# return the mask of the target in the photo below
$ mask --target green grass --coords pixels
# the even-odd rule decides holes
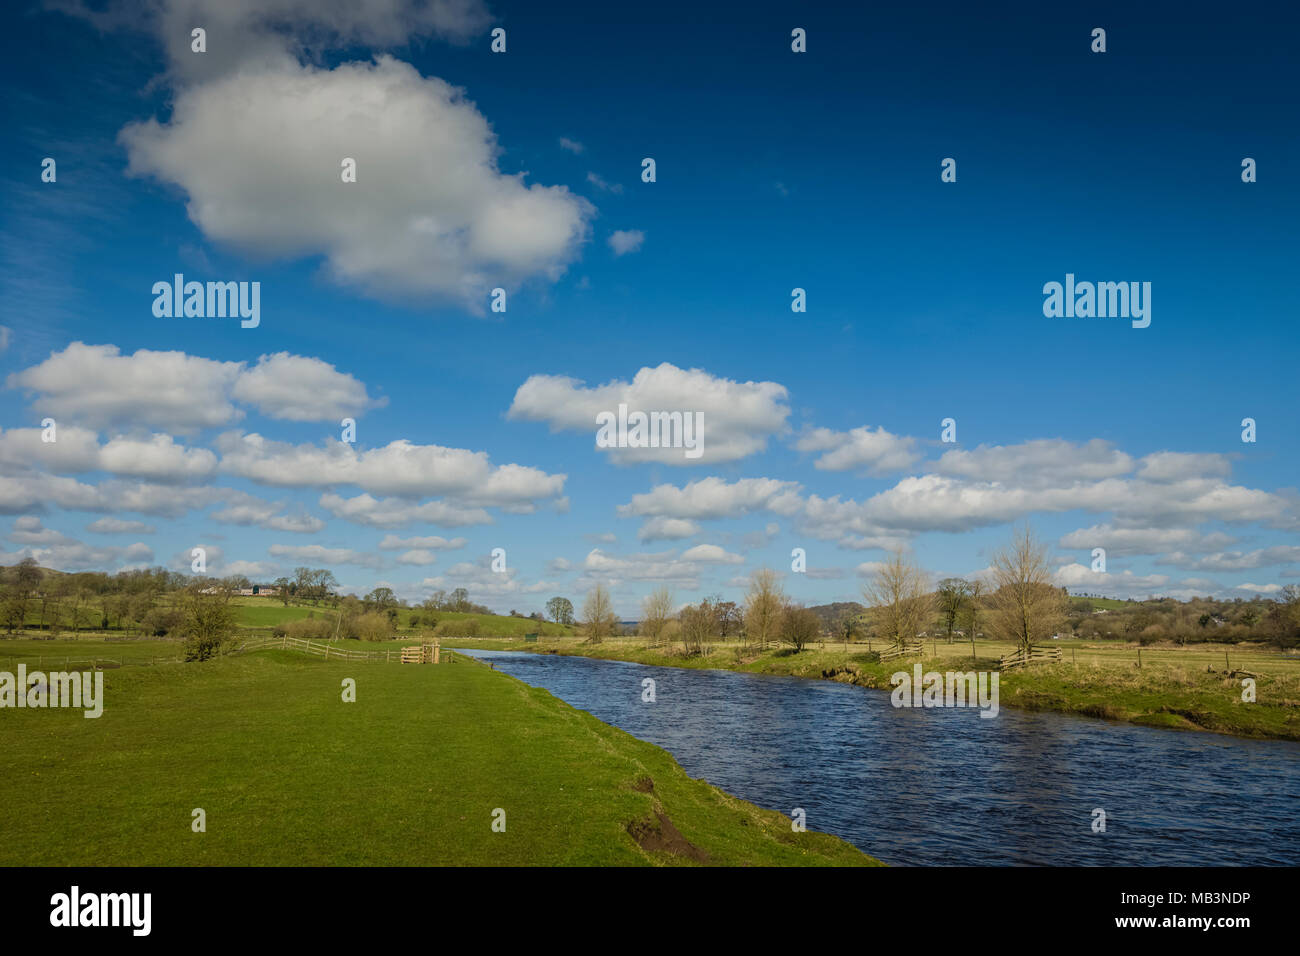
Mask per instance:
[[[231,602],[236,608],[238,626],[252,628],[270,628],[280,623],[314,616],[332,621],[336,618],[336,613],[328,607],[317,607],[294,605],[285,606],[278,599],[268,598],[233,598]]]
[[[1068,641],[1048,642],[1062,648],[1063,662],[1000,672],[1000,706],[1053,711],[1177,729],[1203,730],[1241,736],[1300,740],[1300,658],[1257,646],[1194,645],[1187,647],[1141,648],[1142,667],[1137,668],[1138,647],[1119,643]],[[564,639],[534,644],[511,641],[453,641],[446,645],[573,654],[665,666],[723,669],[835,680],[881,690],[891,689],[890,676],[898,670],[910,671],[919,660],[926,670],[996,670],[999,657],[1012,652],[1011,644],[977,640],[974,659],[969,643],[924,642],[924,655],[883,664],[861,644],[812,645],[796,655],[790,647],[742,656],[737,644],[717,646],[709,656],[685,656],[680,649],[649,649],[638,639],[612,639],[595,646]],[[1251,703],[1242,702],[1242,681],[1225,675],[1227,667],[1257,672],[1257,700]]]
[[[477,621],[482,634],[486,635],[506,637],[519,637],[531,633],[548,636],[568,636],[573,634],[573,629],[551,622],[539,622],[533,619],[512,617],[507,615],[480,614],[461,612],[440,611],[434,613],[439,623]],[[408,609],[399,612],[401,624],[405,625],[411,613]]]
[[[107,671],[104,714],[96,720],[70,710],[0,710],[0,865],[577,865],[692,864],[683,854],[641,849],[628,826],[663,814],[712,863],[728,865],[863,865],[877,862],[826,833],[793,833],[788,817],[750,805],[686,774],[670,755],[512,678],[472,662],[427,666],[336,663],[281,650],[198,663]],[[357,680],[357,702],[341,701],[341,681],[347,676]],[[202,807],[207,813],[207,832],[191,832],[191,810]],[[506,811],[506,833],[490,829],[496,807]]]

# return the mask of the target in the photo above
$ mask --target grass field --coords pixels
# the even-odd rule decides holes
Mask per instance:
[[[283,604],[278,598],[256,597],[235,597],[229,602],[236,608],[236,626],[245,629],[270,629],[281,623],[314,616],[332,622],[336,620],[337,611],[327,605]],[[559,624],[503,615],[444,611],[436,613],[437,622],[462,623],[474,622],[483,636],[518,637],[531,633],[552,637],[573,635],[574,629]],[[118,631],[103,632],[99,628],[100,614],[87,613],[86,621],[94,621],[75,632],[66,628],[61,631],[61,638],[123,633]],[[430,628],[409,626],[413,609],[399,609],[399,633],[415,634]],[[34,611],[28,614],[26,625],[33,633],[39,633],[40,614]],[[48,610],[50,619],[55,619],[58,606],[53,604]]]
[[[1139,647],[1118,642],[1050,641],[1062,649],[1063,663],[1003,671],[1000,677],[1000,706],[1055,711],[1177,729],[1205,730],[1235,735],[1300,740],[1300,656],[1253,645],[1191,645],[1187,647]],[[576,654],[667,666],[714,668],[815,678],[828,678],[878,689],[890,689],[890,676],[898,670],[910,671],[919,660],[925,670],[998,670],[998,658],[1014,651],[1011,644],[977,640],[973,653],[970,643],[924,642],[924,655],[881,664],[865,644],[812,644],[799,654],[788,648],[748,654],[736,643],[715,645],[708,656],[685,656],[680,648],[649,648],[639,639],[611,639],[593,647],[571,637],[528,644],[521,641],[446,641],[447,646]],[[1258,674],[1256,702],[1242,702],[1242,679],[1225,673],[1239,669]]]
[[[347,664],[281,651],[265,651],[198,664],[127,667],[106,672],[104,716],[91,720],[72,710],[0,710],[0,865],[551,865],[584,864],[864,865],[876,862],[829,834],[793,833],[788,817],[756,807],[686,775],[670,755],[510,677],[469,661],[453,665]],[[28,662],[55,643],[104,648],[135,661],[158,655],[159,643],[13,641],[0,648]],[[192,809],[206,810],[207,832],[191,832]],[[356,703],[341,701],[342,679],[356,679]],[[506,832],[492,832],[493,811],[505,810]]]

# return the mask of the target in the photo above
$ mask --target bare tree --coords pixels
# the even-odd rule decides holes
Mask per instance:
[[[607,589],[601,584],[596,584],[588,594],[584,603],[582,624],[587,634],[587,643],[598,644],[605,637],[615,633],[619,623],[613,612],[611,600]]]
[[[816,640],[821,632],[821,622],[815,612],[801,605],[791,604],[784,609],[783,620],[783,639],[792,644],[797,654],[802,651],[806,645]]]
[[[991,563],[994,589],[989,599],[992,609],[992,627],[1001,638],[1013,641],[1022,649],[1028,649],[1034,642],[1048,637],[1062,625],[1067,611],[1067,603],[1062,590],[1053,584],[1045,545],[1039,542],[1027,526],[1016,533],[1011,543],[993,556]]]
[[[667,622],[671,619],[675,601],[673,593],[667,586],[660,586],[650,593],[642,603],[642,618],[639,629],[641,634],[649,639],[651,643],[656,643],[662,638]]]
[[[747,642],[762,643],[779,639],[785,602],[785,597],[775,572],[765,568],[755,571],[751,577],[745,603],[744,616]]]
[[[681,610],[678,619],[685,651],[690,656],[704,653],[705,644],[713,639],[716,631],[717,619],[713,606],[706,600],[697,605],[688,605]]]
[[[881,636],[898,646],[915,639],[929,621],[933,612],[932,596],[929,592],[927,574],[910,561],[900,548],[892,553],[888,560],[881,563],[864,589],[865,601],[876,609],[876,624]]]

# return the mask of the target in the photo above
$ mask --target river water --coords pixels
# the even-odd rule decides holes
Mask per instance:
[[[809,828],[835,834],[892,865],[1297,865],[1300,861],[1300,744],[1136,727],[1128,724],[1003,708],[995,719],[980,718],[977,708],[894,709],[888,693],[828,681],[654,666],[567,656],[477,650],[468,652],[604,721],[670,751],[686,771],[748,801],[787,814],[802,807]],[[642,702],[642,680],[655,680],[655,703]],[[1095,809],[1105,811],[1105,832],[1093,832]]]

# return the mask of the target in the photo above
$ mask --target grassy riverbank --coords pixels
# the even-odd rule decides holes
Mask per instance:
[[[1208,731],[1250,737],[1300,740],[1300,659],[1260,648],[1201,645],[1189,648],[1141,648],[1140,668],[1136,646],[1061,642],[1064,662],[1001,672],[999,705],[1126,721],[1140,725]],[[1010,646],[987,642],[952,644],[926,642],[923,656],[883,664],[862,644],[812,646],[797,654],[790,647],[748,655],[737,644],[716,646],[708,656],[685,656],[679,647],[651,649],[637,639],[615,639],[593,646],[574,639],[527,643],[511,640],[448,641],[458,647],[580,655],[663,666],[721,669],[834,680],[887,691],[891,674],[921,663],[925,671],[997,670],[999,657],[1010,652]],[[1240,668],[1256,674],[1256,702],[1242,702],[1242,678],[1227,676]]]
[[[788,816],[759,808],[688,776],[668,753],[574,709],[545,692],[471,662],[423,666],[336,662],[283,651],[264,651],[200,664],[170,663],[108,670],[103,717],[85,720],[80,710],[0,710],[0,865],[733,865],[870,865],[876,862],[842,840],[822,833],[793,833]],[[57,660],[41,642],[12,642],[8,661],[58,666],[84,649],[62,646]],[[153,643],[109,645],[114,655],[139,662],[176,650]],[[356,679],[356,702],[341,700],[343,679]],[[193,809],[206,811],[206,832],[192,832]],[[505,812],[505,833],[491,828],[497,809]]]

